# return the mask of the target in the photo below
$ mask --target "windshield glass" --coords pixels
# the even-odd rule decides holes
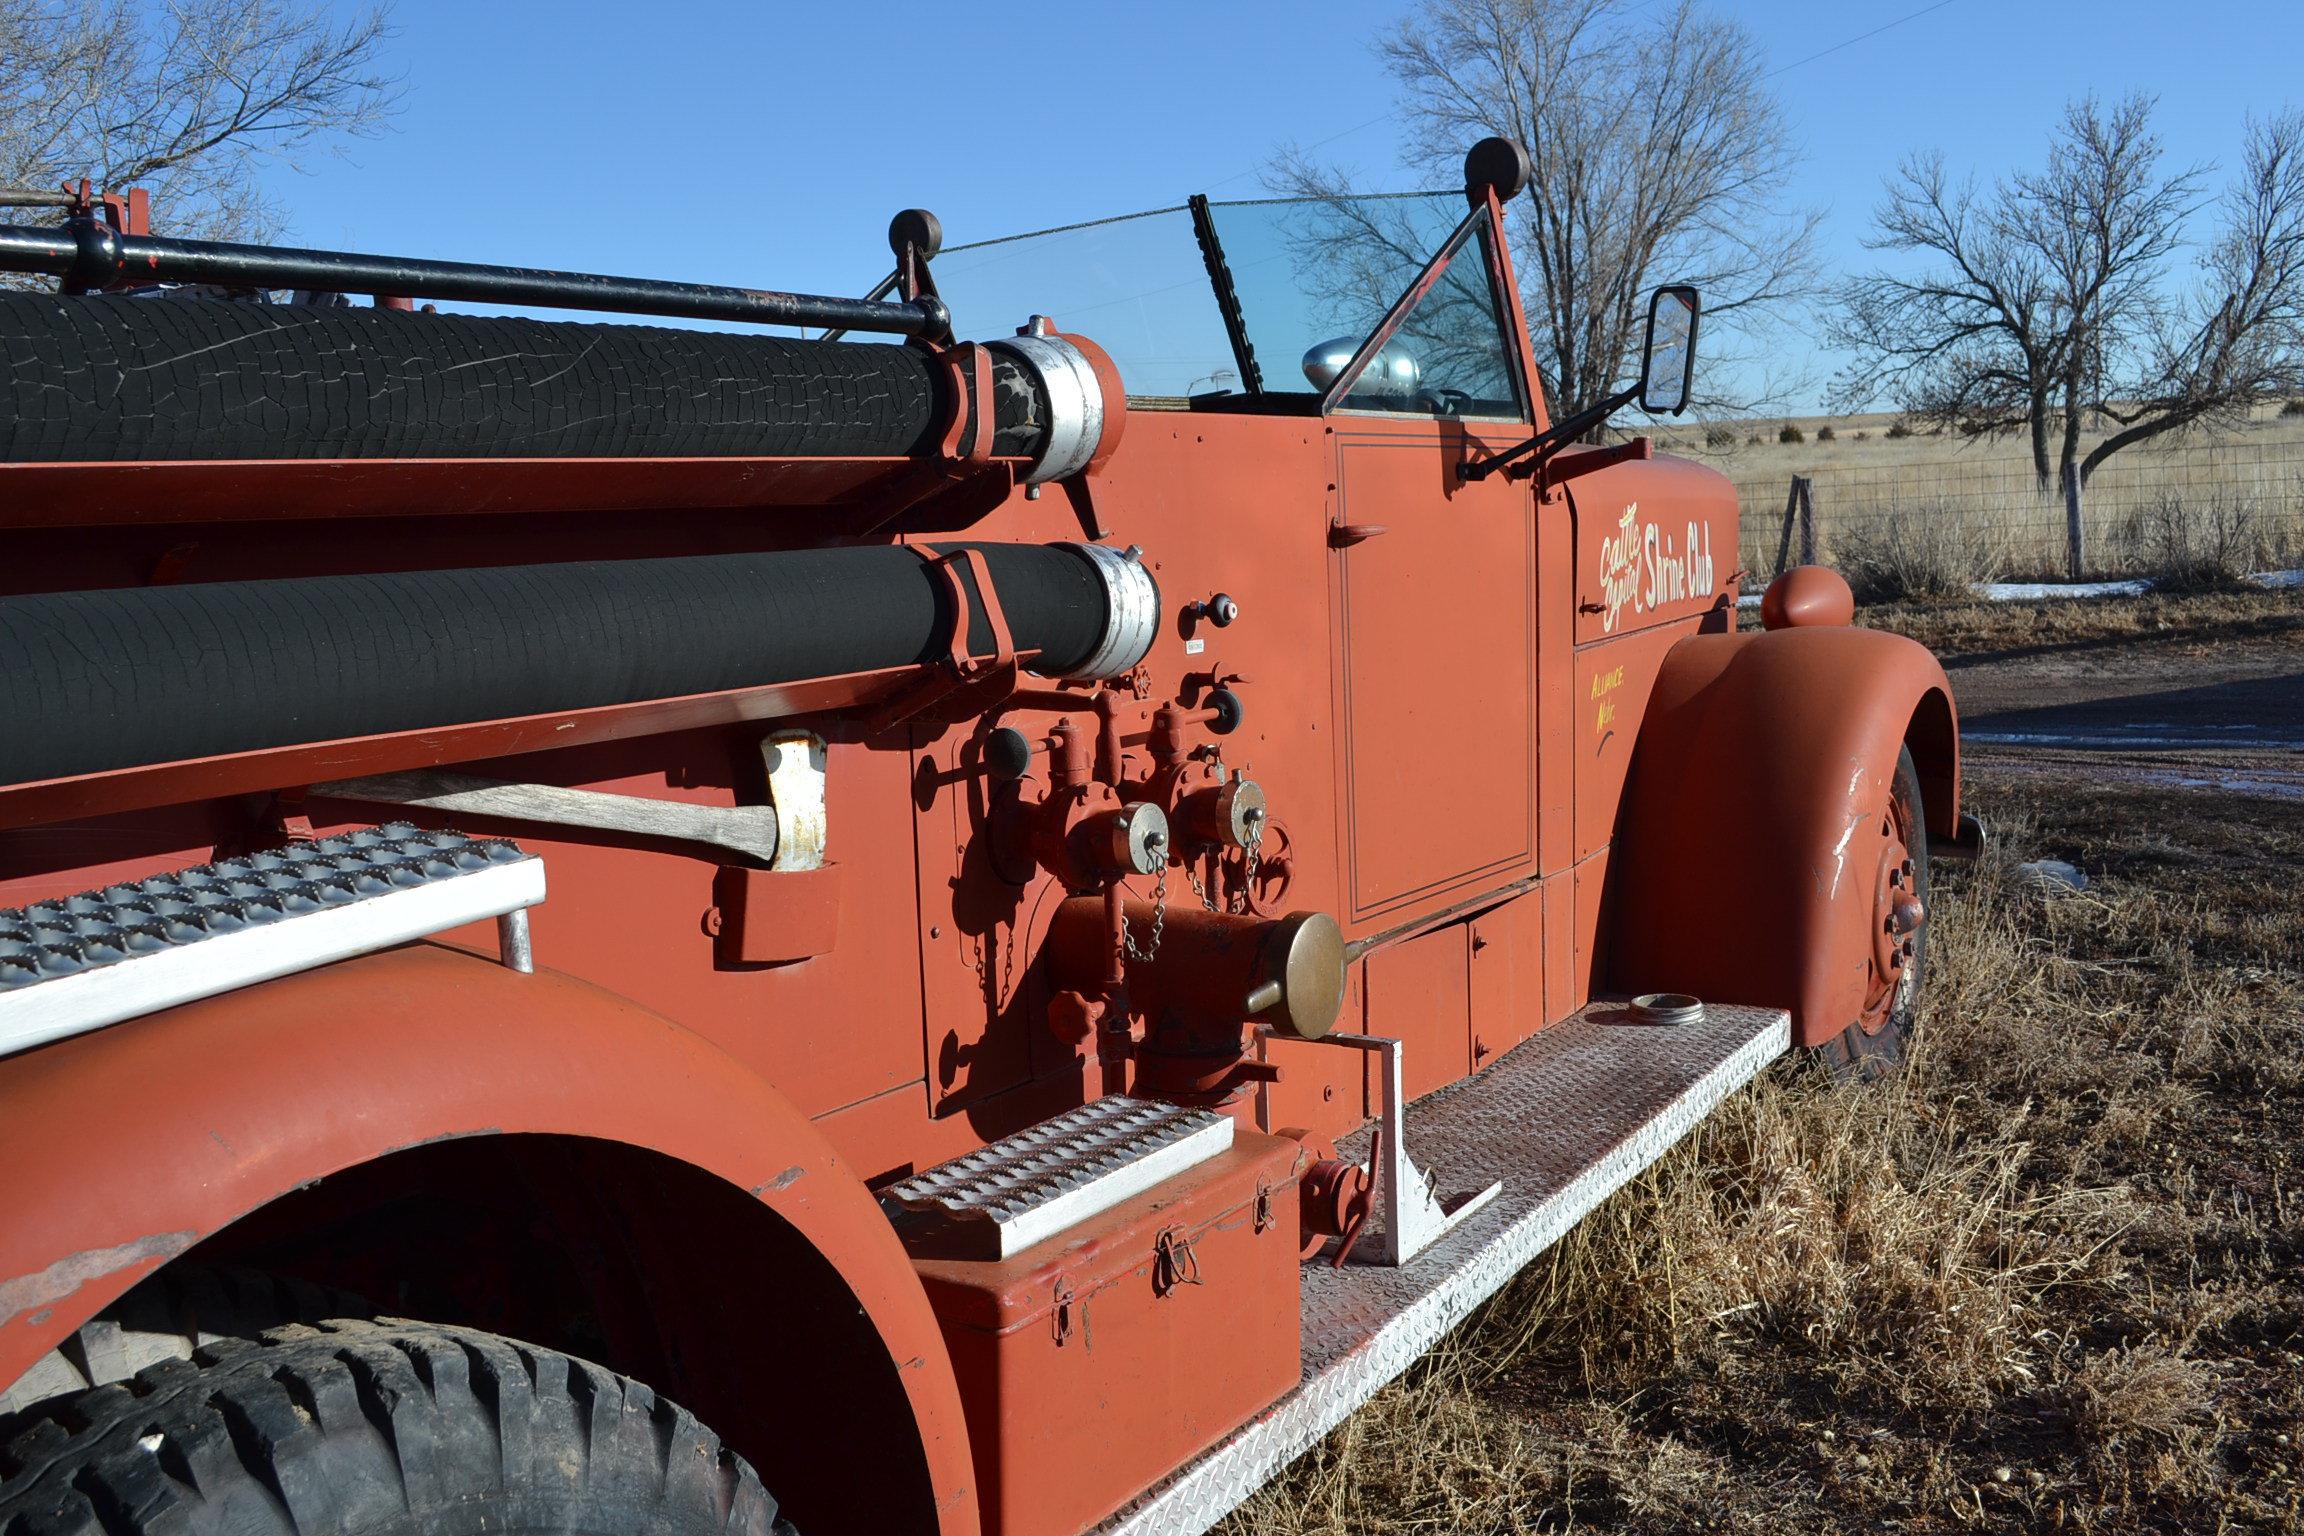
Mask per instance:
[[[1437,273],[1403,305],[1377,353],[1347,382],[1336,404],[1346,409],[1493,420],[1521,420],[1523,408],[1511,334],[1497,297],[1482,242],[1489,228],[1489,214],[1484,207],[1460,228],[1441,256]],[[1306,360],[1306,372],[1314,381],[1334,375],[1334,349],[1322,348]]]
[[[1187,208],[1178,207],[1062,229],[945,249],[931,264],[938,291],[951,310],[957,337],[985,342],[1014,334],[1033,314],[1047,314],[1059,327],[1093,339],[1111,355],[1131,396],[1182,396],[1243,388]]]
[[[1189,205],[945,249],[932,263],[934,278],[960,338],[982,341],[1013,334],[1034,313],[1094,340],[1110,353],[1134,399],[1194,397],[1221,410],[1224,396],[1318,397],[1465,219],[1465,196],[1453,192],[1237,201],[1205,205],[1240,309],[1248,357],[1234,350]],[[1371,370],[1343,402],[1347,408],[1485,416],[1519,416],[1520,393],[1480,247],[1468,239],[1430,296],[1416,307],[1387,349],[1388,371]]]
[[[1265,391],[1320,393],[1335,374],[1315,380],[1306,373],[1306,360],[1316,347],[1329,352],[1338,344],[1346,358],[1370,334],[1463,218],[1465,205],[1461,192],[1322,199],[1261,200],[1211,204],[1211,214],[1231,274]]]

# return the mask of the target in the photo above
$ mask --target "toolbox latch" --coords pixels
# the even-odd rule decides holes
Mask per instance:
[[[1192,1239],[1180,1226],[1161,1230],[1155,1240],[1152,1278],[1155,1294],[1164,1297],[1183,1285],[1199,1285],[1203,1283],[1198,1256]]]

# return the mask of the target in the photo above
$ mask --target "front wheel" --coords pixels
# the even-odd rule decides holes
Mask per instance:
[[[1819,1054],[1840,1076],[1869,1080],[1890,1074],[1903,1066],[1916,1023],[1916,1008],[1925,977],[1930,870],[1922,791],[1910,751],[1902,749],[1886,802],[1859,832],[1850,862],[1871,884],[1872,910],[1868,933],[1867,982],[1862,1012],[1841,1034],[1820,1044]]]
[[[75,1394],[0,1423],[0,1536],[502,1536],[793,1536],[754,1471],[693,1417],[644,1386],[577,1359],[472,1330],[385,1319],[283,1327],[257,1340],[222,1340],[123,1381]]]

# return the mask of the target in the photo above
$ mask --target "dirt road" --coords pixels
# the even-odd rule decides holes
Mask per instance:
[[[2081,774],[2098,780],[2248,794],[2304,801],[2304,595],[2298,595],[2291,615],[2273,605],[2241,625],[2168,623],[2157,629],[2050,637],[1946,655],[1973,769],[1986,774]]]

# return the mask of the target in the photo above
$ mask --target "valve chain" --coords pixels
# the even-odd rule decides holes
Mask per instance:
[[[1125,958],[1144,964],[1151,964],[1160,950],[1164,930],[1168,865],[1164,862],[1160,867],[1156,881],[1153,901],[1154,913],[1148,946],[1139,948],[1123,914],[1121,924]]]
[[[1187,882],[1205,910],[1213,913],[1222,911],[1198,875],[1198,855],[1197,851],[1185,862],[1184,867]],[[1210,852],[1216,851],[1215,845],[1207,845]]]
[[[1146,946],[1138,945],[1124,918],[1122,924],[1123,951],[1126,959],[1149,965],[1159,954],[1164,932],[1169,864],[1164,861],[1159,868],[1154,891],[1154,918]],[[1261,842],[1267,820],[1261,816],[1251,816],[1244,846],[1244,872],[1242,885],[1233,902],[1233,909],[1243,913],[1252,911],[1249,895],[1258,871]],[[1186,881],[1207,911],[1223,911],[1200,879],[1193,856],[1188,855],[1183,861]]]
[[[1251,815],[1244,850],[1244,873],[1238,896],[1238,910],[1244,913],[1252,910],[1251,897],[1258,871],[1261,842],[1267,819],[1261,815]]]
[[[1021,945],[1021,930],[1019,925],[1009,925],[1007,932],[1007,941],[1003,944],[999,939],[1000,930],[996,927],[979,938],[974,945],[973,969],[981,988],[991,989],[995,986],[990,955],[996,949],[1000,952],[999,975],[996,991],[992,992],[990,1002],[995,1009],[1005,1007],[1013,995],[1015,960]]]
[[[1230,896],[1229,909],[1243,914],[1252,912],[1250,893],[1259,868],[1260,847],[1265,825],[1264,817],[1250,819],[1247,837],[1243,845],[1244,871],[1240,887]],[[1227,906],[1221,906],[1200,879],[1195,855],[1186,860],[1184,866],[1187,881],[1205,909],[1212,913],[1223,913]],[[1208,851],[1221,855],[1220,845],[1204,845]]]

